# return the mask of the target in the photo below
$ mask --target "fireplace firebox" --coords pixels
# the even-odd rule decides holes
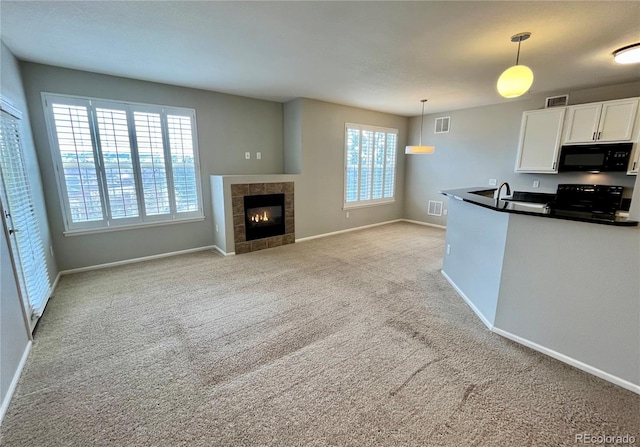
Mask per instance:
[[[264,194],[260,195],[244,196],[245,224],[246,240],[248,241],[286,234],[285,233],[285,223],[284,214],[285,194]]]

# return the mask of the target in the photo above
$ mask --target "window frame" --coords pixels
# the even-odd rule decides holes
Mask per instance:
[[[395,202],[398,160],[398,129],[376,126],[352,123],[345,123],[344,138],[344,157],[343,210],[390,204]],[[384,161],[382,169],[383,182],[382,183],[382,197],[377,199],[360,199],[360,191],[362,184],[362,176],[361,161],[358,170],[358,200],[347,202],[348,187],[349,153],[348,149],[349,129],[357,129],[362,139],[362,131],[370,131],[374,132],[374,139],[376,132],[385,134],[385,153],[383,156]],[[389,134],[395,135],[394,161],[393,172],[392,194],[391,197],[384,197],[385,193],[385,179],[387,171],[387,161],[386,152]],[[371,190],[373,193],[373,186],[375,182],[374,171],[375,173],[375,157],[372,155],[371,166]],[[362,145],[360,144],[360,150],[359,161],[362,156]],[[373,148],[375,152],[375,141]]]
[[[203,202],[196,114],[195,109],[71,95],[42,92],[41,95],[54,170],[66,236],[81,234],[106,232],[127,229],[204,220]],[[102,219],[93,221],[74,222],[69,197],[62,156],[60,149],[53,109],[53,103],[82,107],[86,110],[98,185],[100,202],[102,209]],[[114,218],[111,213],[111,203],[109,197],[105,163],[98,125],[96,108],[116,110],[125,112],[137,203],[138,215],[134,217]],[[169,205],[169,213],[156,215],[146,213],[145,205],[141,163],[139,155],[134,112],[159,114],[160,118],[164,163],[164,169]],[[167,116],[189,117],[191,129],[197,211],[177,211],[176,193],[174,189],[174,171],[172,163],[172,148],[170,144]]]

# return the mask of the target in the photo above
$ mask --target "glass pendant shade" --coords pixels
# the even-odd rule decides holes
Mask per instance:
[[[506,98],[513,98],[521,96],[528,91],[532,84],[534,78],[532,70],[528,67],[523,65],[514,65],[503,72],[497,82],[497,89],[500,95]]]
[[[435,152],[435,147],[433,146],[406,146],[405,150],[405,154],[431,154]]]

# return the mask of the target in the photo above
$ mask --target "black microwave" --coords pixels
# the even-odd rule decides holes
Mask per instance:
[[[610,144],[570,145],[562,146],[560,156],[558,172],[577,171],[588,171],[592,172],[615,171],[627,171],[632,147],[632,143],[614,143]]]

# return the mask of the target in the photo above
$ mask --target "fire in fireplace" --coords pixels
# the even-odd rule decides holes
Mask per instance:
[[[284,211],[284,194],[269,194],[265,195],[244,196],[245,214],[245,235],[247,241],[285,234]]]

